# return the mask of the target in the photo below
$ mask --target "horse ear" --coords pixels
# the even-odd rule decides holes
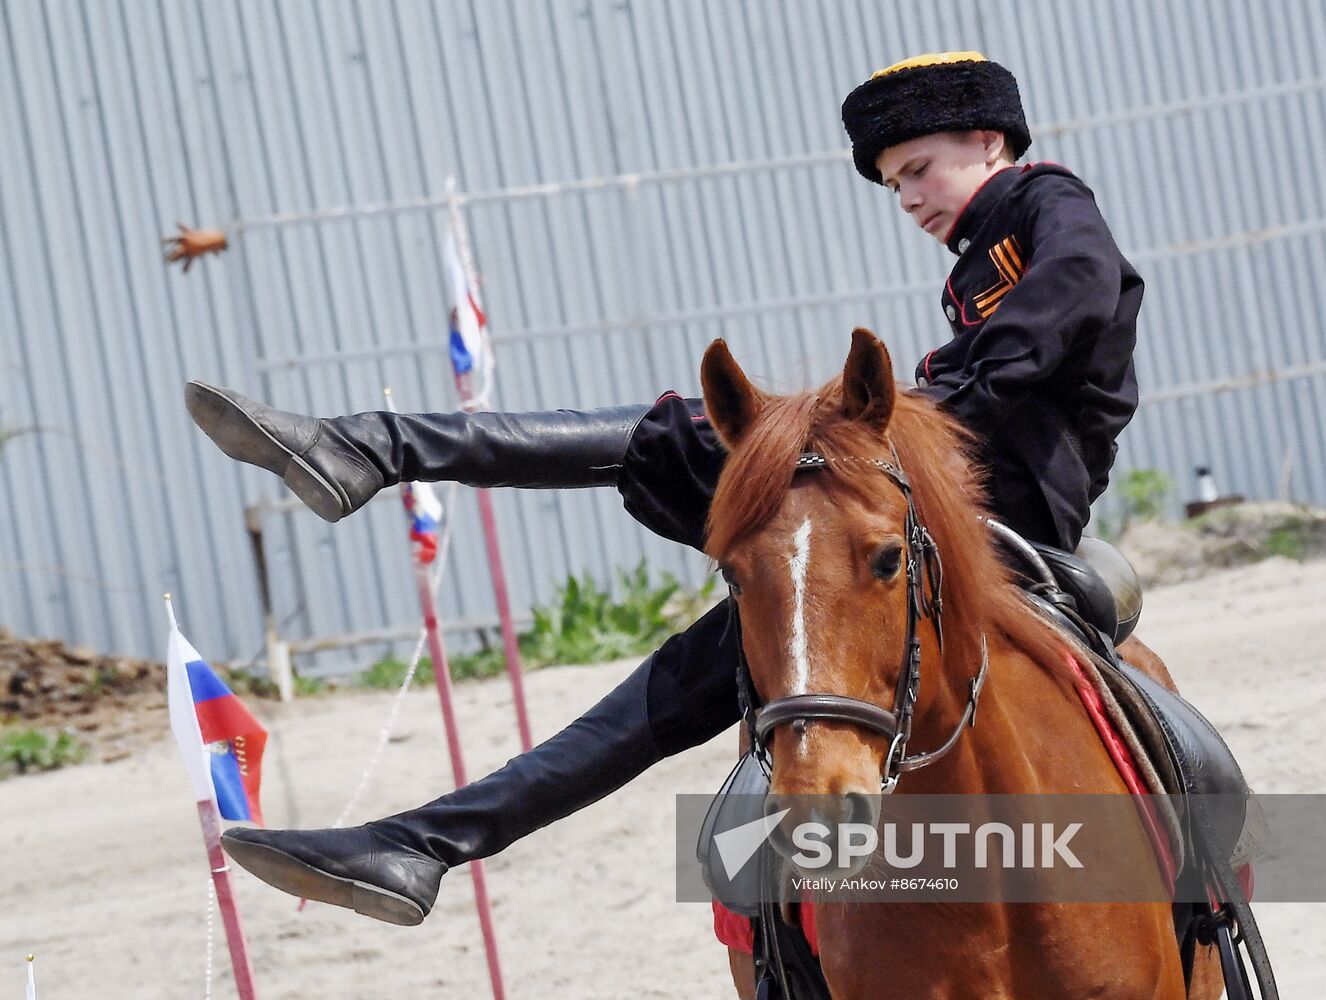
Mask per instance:
[[[763,394],[751,384],[735,360],[723,339],[715,339],[706,350],[701,367],[701,380],[706,413],[725,446],[733,448],[753,422],[761,407]]]
[[[896,393],[891,359],[882,342],[869,330],[857,327],[853,332],[851,348],[845,364],[842,379],[843,402],[842,410],[848,420],[860,420],[881,431],[887,426],[893,411]]]

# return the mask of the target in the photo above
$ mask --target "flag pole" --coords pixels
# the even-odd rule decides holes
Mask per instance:
[[[488,489],[477,489],[476,493],[485,546],[501,628],[505,660],[512,690],[522,750],[528,752],[532,747],[532,738],[523,685],[523,675],[519,647],[514,624],[502,559],[493,504]],[[473,288],[467,232],[455,196],[455,179],[452,175],[446,183],[450,209],[450,221],[466,285]],[[464,410],[471,412],[487,404],[487,399],[475,399],[472,371],[463,373],[456,371],[455,383]],[[489,343],[484,342],[484,358],[479,362],[483,369],[491,364]],[[486,398],[488,389],[486,385],[483,394]]]
[[[37,1000],[35,973],[34,963],[35,961],[35,955],[31,953],[26,955],[27,972],[26,995],[25,1000]]]
[[[221,820],[215,800],[205,799],[196,803],[213,882],[226,936],[239,1000],[256,1000],[252,968],[242,927],[230,880],[230,869],[221,846]]]
[[[221,820],[215,799],[210,795],[197,800],[196,805],[213,883],[226,935],[239,1000],[256,1000],[252,967],[229,875],[230,869],[221,846]],[[164,597],[167,613],[173,634],[179,631],[170,593],[166,593]],[[201,731],[197,743],[201,747]]]
[[[439,698],[455,787],[460,788],[468,783],[453,699],[453,692],[448,661],[439,626],[432,583],[428,563],[412,552],[412,564],[419,603],[423,615],[436,686]],[[468,866],[472,880],[476,905],[494,1000],[504,1000],[504,988],[497,943],[491,913],[491,906],[486,883],[486,873],[482,860],[473,860]],[[396,412],[390,388],[383,390],[389,411]],[[400,489],[403,499],[410,484],[401,482]]]

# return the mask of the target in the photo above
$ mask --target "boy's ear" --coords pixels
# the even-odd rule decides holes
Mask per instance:
[[[987,164],[993,165],[1001,160],[1011,164],[1015,162],[1005,133],[995,130],[980,130]]]

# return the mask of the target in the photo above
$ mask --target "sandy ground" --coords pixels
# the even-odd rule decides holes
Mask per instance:
[[[36,952],[42,1000],[100,997],[174,998],[204,994],[207,872],[189,792],[173,746],[164,740],[129,759],[0,783],[0,994],[19,995],[25,952]],[[674,903],[674,793],[713,791],[727,771],[736,740],[733,732],[657,768],[609,800],[529,838],[487,864],[508,998],[731,997],[725,952],[712,937],[707,906]],[[1320,669],[1326,641],[1326,561],[1303,565],[1277,560],[1156,591],[1148,595],[1141,634],[1167,661],[1184,692],[1223,730],[1257,790],[1326,792],[1320,768],[1326,753],[1326,684]],[[421,927],[402,930],[316,903],[298,914],[293,901],[240,871],[234,876],[261,998],[483,997],[489,989],[467,871],[447,875],[435,911]],[[388,710],[390,695],[346,695],[262,708],[274,733],[265,773],[265,806],[272,826],[327,824],[354,787]],[[353,818],[362,819],[415,805],[451,787],[435,694],[411,692],[374,784]],[[1286,997],[1326,996],[1326,905],[1262,904],[1257,910]],[[516,749],[509,686],[499,680],[464,686],[457,697],[469,768],[475,776],[498,766]],[[632,663],[542,671],[526,678],[536,738],[549,736],[624,677]],[[214,996],[235,995],[218,923]]]

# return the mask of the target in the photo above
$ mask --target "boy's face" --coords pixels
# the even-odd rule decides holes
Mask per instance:
[[[917,138],[885,149],[875,161],[885,184],[899,196],[899,204],[924,230],[942,243],[971,197],[986,179],[1011,163],[1004,155],[1004,138],[1001,132],[981,131],[938,133]]]

